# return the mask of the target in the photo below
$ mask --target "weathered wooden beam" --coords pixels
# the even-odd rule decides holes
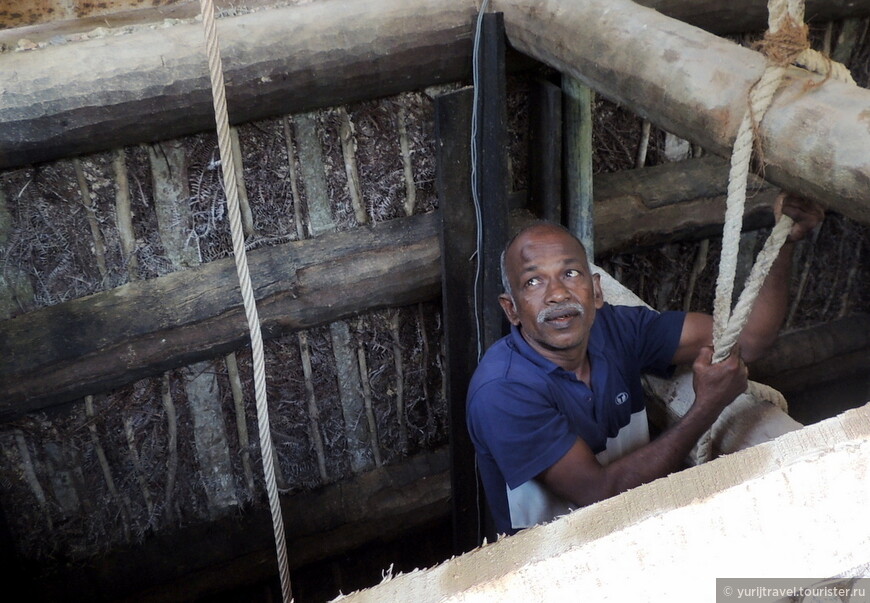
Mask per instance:
[[[479,503],[477,471],[467,460],[475,454],[467,429],[461,428],[465,425],[467,388],[478,360],[478,342],[475,336],[477,317],[474,310],[476,231],[475,211],[471,198],[470,138],[474,92],[468,87],[435,97],[435,126],[438,194],[442,217],[440,236],[441,250],[443,335],[445,362],[444,376],[448,413],[452,501],[452,524],[454,553],[459,554],[479,546],[484,524],[484,510]]]
[[[217,26],[225,74],[230,120],[235,123],[392,94],[465,77],[470,73],[471,30],[476,8],[473,1],[414,0],[325,0],[260,11],[219,20]],[[102,37],[24,52],[0,53],[0,169],[140,142],[159,140],[215,128],[201,23],[186,23],[169,27],[143,28],[128,35]]]
[[[233,259],[225,259],[149,281],[133,282],[112,290],[31,312],[0,323],[0,417],[6,418],[54,403],[58,403],[217,355],[244,344],[248,335]],[[313,240],[298,241],[250,253],[249,263],[264,336],[268,337],[292,329],[310,327],[376,308],[414,303],[436,297],[440,287],[437,214],[427,214],[392,221],[343,233],[330,233]]]
[[[717,34],[739,33],[766,29],[768,14],[766,0],[637,0],[638,4],[657,10],[663,14]],[[865,0],[805,0],[805,21],[813,24],[853,17],[870,15],[870,3]]]
[[[278,574],[269,511],[262,509],[214,522],[151,535],[138,545],[112,551],[89,560],[76,563],[48,563],[31,569],[29,591],[36,600],[155,602],[200,600],[234,587],[262,582]],[[314,491],[280,497],[288,547],[288,563],[292,569],[345,552],[377,539],[388,539],[446,516],[449,508],[450,488],[447,451],[443,448],[375,469]]]
[[[719,155],[728,156],[746,107],[749,91],[765,69],[765,59],[756,52],[626,0],[590,0],[579,4],[560,0],[494,0],[493,8],[504,12],[509,40],[515,48],[583,81],[600,93],[671,132],[690,140]],[[788,71],[787,82],[772,103],[759,128],[765,159],[765,178],[781,187],[795,190],[861,222],[870,224],[870,129],[866,128],[870,104],[870,90],[832,81],[811,88],[812,83],[821,81],[796,68]]]
[[[101,2],[89,7],[77,4],[74,20],[70,12],[71,8],[67,0],[30,0],[31,4],[38,4],[41,11],[56,7],[51,15],[42,15],[43,20],[52,17],[53,21],[36,24],[39,17],[34,11],[29,14],[25,11],[18,17],[0,12],[0,25],[11,29],[0,30],[0,43],[13,48],[22,37],[37,43],[61,36],[85,32],[106,27],[115,28],[162,22],[166,19],[190,19],[199,14],[200,6],[198,0],[178,0],[170,4],[141,8],[141,0],[118,0],[110,4]],[[666,15],[717,34],[738,33],[765,29],[767,21],[766,3],[758,0],[735,0],[731,3],[720,0],[638,0],[638,4],[652,8]],[[806,20],[813,24],[842,19],[863,17],[870,14],[870,5],[864,0],[805,0]],[[246,0],[244,8],[257,9],[281,4],[280,0]],[[237,8],[235,0],[216,0],[215,5],[218,10]]]
[[[593,189],[594,196],[595,248],[597,256],[617,252],[626,252],[677,240],[692,239],[720,236],[725,213],[728,178],[728,161],[715,156],[663,164],[656,166],[595,175]],[[750,176],[743,225],[747,231],[773,225],[773,201],[780,190],[759,178]]]

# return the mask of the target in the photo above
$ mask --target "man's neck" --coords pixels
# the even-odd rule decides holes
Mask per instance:
[[[537,342],[526,337],[524,332],[520,328],[520,332],[523,338],[530,347],[543,357],[569,372],[573,373],[580,380],[589,385],[591,384],[591,365],[588,354],[588,342],[584,342],[582,345],[566,350],[556,350],[543,347]]]

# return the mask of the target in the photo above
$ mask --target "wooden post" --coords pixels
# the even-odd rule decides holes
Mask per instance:
[[[566,76],[562,78],[563,91],[565,184],[564,201],[568,209],[568,228],[585,246],[589,260],[594,262],[594,239],[592,193],[592,115],[591,111],[592,93],[591,89],[572,77]]]
[[[557,85],[542,79],[534,79],[530,85],[529,148],[529,209],[542,219],[562,223],[562,94]]]
[[[478,251],[482,261],[482,277],[479,281],[479,293],[478,306],[483,318],[482,328],[483,350],[487,348],[507,332],[507,323],[497,299],[502,292],[500,269],[500,255],[507,240],[507,159],[506,155],[507,137],[505,54],[505,42],[504,21],[502,13],[489,13],[483,17],[479,57],[481,80],[479,84],[478,101],[479,127],[480,135],[477,155],[481,164],[477,166],[479,199],[481,218],[481,247]]]
[[[441,237],[442,303],[446,357],[445,375],[449,425],[454,553],[459,554],[479,546],[483,532],[483,504],[477,495],[478,482],[474,460],[475,452],[466,428],[466,391],[478,358],[477,343],[475,337],[474,289],[476,237],[475,212],[471,197],[470,140],[473,95],[472,89],[466,88],[435,98],[435,122],[437,173],[437,187],[442,220]]]

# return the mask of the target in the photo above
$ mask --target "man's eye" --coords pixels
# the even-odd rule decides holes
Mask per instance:
[[[537,277],[533,277],[526,281],[525,286],[528,287],[532,287],[537,285],[540,283],[540,279]]]
[[[580,276],[580,272],[579,271],[574,269],[571,269],[566,271],[566,273],[565,273],[567,277],[574,278]]]

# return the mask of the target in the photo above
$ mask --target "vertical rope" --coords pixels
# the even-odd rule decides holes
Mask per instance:
[[[784,78],[787,66],[796,61],[809,69],[848,83],[855,83],[847,69],[810,48],[804,18],[804,0],[768,0],[768,31],[759,46],[768,59],[768,64],[761,78],[750,91],[749,106],[741,122],[732,152],[722,249],[714,306],[714,362],[719,362],[727,358],[747,321],[754,301],[772,264],[786,240],[793,222],[788,216],[782,216],[759,255],[736,306],[731,310],[740,234],[745,203],[748,174],[756,131]]]
[[[768,0],[768,32],[759,46],[769,60],[761,79],[751,88],[748,107],[741,122],[732,151],[722,249],[714,303],[713,362],[720,362],[728,357],[748,319],[754,302],[771,267],[787,238],[794,221],[787,216],[782,215],[758,256],[739,298],[732,311],[731,306],[742,222],[744,212],[748,174],[756,131],[783,80],[787,66],[794,62],[800,63],[806,68],[843,81],[854,83],[848,71],[842,66],[810,49],[804,19],[804,0]],[[712,458],[712,437],[709,429],[699,440],[696,455],[700,463]],[[786,412],[788,407],[781,396],[764,396]]]
[[[200,0],[205,38],[222,169],[236,266],[251,338],[255,395],[262,461],[272,520],[277,553],[283,600],[287,603],[292,600],[284,528],[275,476],[265,383],[265,368],[262,335],[247,262],[239,198],[231,143],[224,81],[214,17],[214,8],[212,0]]]

